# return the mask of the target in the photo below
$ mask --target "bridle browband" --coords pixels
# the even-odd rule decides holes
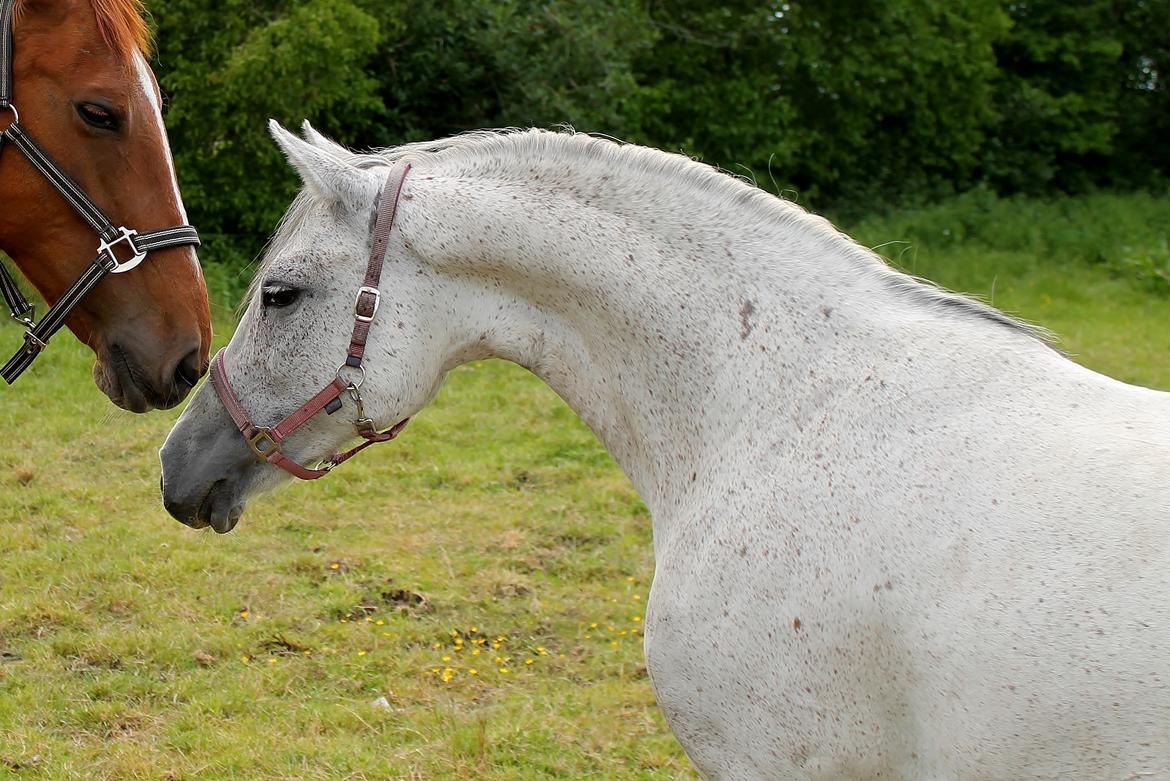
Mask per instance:
[[[211,364],[211,379],[218,396],[257,459],[272,464],[301,479],[311,480],[320,478],[337,466],[371,445],[395,438],[409,420],[405,419],[381,433],[366,415],[360,390],[365,378],[363,359],[369,332],[380,305],[379,284],[388,244],[404,182],[411,165],[403,164],[400,168],[392,169],[382,191],[373,232],[373,240],[365,276],[355,298],[353,331],[345,360],[337,369],[333,380],[301,407],[271,427],[258,426],[251,422],[227,376],[224,347],[217,353]],[[347,395],[355,406],[354,430],[364,441],[348,451],[333,455],[313,469],[298,463],[284,454],[282,448],[285,439],[323,410],[330,416],[342,408],[342,395]]]
[[[116,227],[106,215],[31,137],[20,123],[20,116],[13,102],[13,20],[16,0],[0,0],[0,115],[11,113],[13,122],[0,133],[0,154],[4,149],[6,141],[11,143],[99,235],[97,257],[67,289],[39,321],[35,321],[34,307],[24,296],[10,273],[0,263],[0,289],[13,319],[25,327],[24,345],[0,370],[0,374],[7,383],[12,384],[45,348],[50,338],[64,325],[67,318],[80,303],[107,275],[127,272],[139,265],[151,251],[181,246],[200,246],[197,231],[188,224],[142,233],[125,227]],[[122,262],[113,250],[117,247],[131,256]]]

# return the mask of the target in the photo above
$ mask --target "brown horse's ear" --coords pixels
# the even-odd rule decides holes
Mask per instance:
[[[372,196],[367,173],[343,160],[330,151],[325,151],[291,133],[274,120],[269,120],[269,132],[300,176],[305,186],[319,198],[357,210],[368,207]]]

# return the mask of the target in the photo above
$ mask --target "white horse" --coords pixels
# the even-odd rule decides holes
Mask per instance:
[[[267,425],[292,412],[332,377],[350,339],[356,290],[367,265],[375,203],[393,163],[412,162],[392,232],[366,357],[365,413],[386,427],[426,407],[451,367],[494,356],[525,366],[555,389],[596,433],[652,510],[656,571],[646,613],[645,655],[658,701],[683,747],[707,780],[1099,780],[1170,779],[1170,395],[1124,384],[1067,361],[1028,327],[989,307],[904,277],[814,215],[687,158],[585,136],[544,132],[480,133],[368,155],[352,154],[307,129],[305,141],[275,126],[274,136],[305,182],[258,273],[249,307],[226,352],[228,374],[251,418]],[[223,532],[233,527],[249,497],[286,479],[282,471],[254,459],[210,386],[202,387],[162,447],[164,503],[179,520]],[[354,436],[349,414],[319,415],[286,442],[285,452],[303,462],[325,456]]]

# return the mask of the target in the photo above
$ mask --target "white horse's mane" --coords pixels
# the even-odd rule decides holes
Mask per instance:
[[[886,286],[905,298],[925,306],[995,323],[1050,344],[1055,338],[1043,327],[1027,323],[980,301],[944,289],[931,282],[894,269],[882,257],[835,228],[829,221],[791,202],[775,196],[734,175],[688,157],[572,130],[513,129],[476,130],[437,140],[415,142],[367,153],[344,152],[343,160],[360,169],[386,167],[400,161],[435,164],[469,173],[490,171],[493,176],[523,181],[531,177],[534,166],[550,166],[555,171],[587,170],[589,175],[603,170],[610,175],[627,170],[655,179],[669,181],[672,192],[689,187],[714,208],[725,208],[734,213],[748,213],[769,224],[800,231],[841,253],[862,273],[877,275]],[[266,255],[272,258],[299,227],[312,204],[312,195],[302,190],[284,217]],[[261,278],[265,262],[255,278]]]

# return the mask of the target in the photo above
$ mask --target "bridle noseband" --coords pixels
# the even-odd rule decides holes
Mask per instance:
[[[150,252],[171,247],[201,245],[194,227],[184,225],[146,232],[115,226],[107,216],[31,137],[20,123],[20,114],[12,101],[13,53],[13,19],[16,0],[0,0],[0,116],[10,112],[13,122],[0,133],[0,153],[7,142],[11,142],[96,232],[100,238],[96,258],[67,289],[39,321],[35,321],[34,307],[25,297],[7,269],[0,263],[0,289],[13,319],[25,327],[25,343],[0,371],[0,375],[9,384],[13,383],[45,348],[50,338],[64,325],[67,318],[80,303],[107,275],[127,272],[142,263]],[[124,262],[115,254],[115,247],[130,256]]]
[[[381,297],[379,284],[388,243],[403,185],[411,165],[403,164],[388,175],[379,203],[370,255],[365,276],[355,298],[353,331],[345,360],[338,368],[332,381],[296,411],[271,427],[258,426],[251,422],[227,376],[224,347],[217,353],[211,364],[211,379],[218,396],[257,459],[274,465],[301,479],[311,480],[320,478],[337,466],[371,445],[395,438],[409,420],[403,420],[383,432],[377,431],[373,421],[366,416],[360,390],[365,378],[363,359],[370,328],[378,311]],[[355,408],[354,428],[364,441],[348,451],[334,455],[314,468],[307,467],[286,456],[282,450],[284,440],[322,410],[331,416],[343,406],[342,395],[348,396]]]

